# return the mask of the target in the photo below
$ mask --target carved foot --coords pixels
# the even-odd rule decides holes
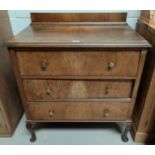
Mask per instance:
[[[125,123],[125,128],[122,134],[122,139],[124,142],[128,142],[129,138],[128,140],[128,133],[130,132],[132,124],[131,122],[127,122],[129,123]]]
[[[31,134],[30,142],[31,141],[32,142],[36,141],[36,135],[34,130],[35,128],[35,123],[27,122],[26,125],[27,130],[28,129]]]

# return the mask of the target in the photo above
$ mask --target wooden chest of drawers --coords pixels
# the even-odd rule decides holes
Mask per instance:
[[[18,35],[12,40],[8,42],[8,45],[13,66],[23,101],[24,108],[27,116],[27,128],[31,131],[32,135],[31,142],[36,139],[34,131],[35,125],[40,122],[121,122],[125,124],[125,128],[122,137],[124,141],[128,141],[127,134],[130,129],[132,121],[132,113],[146,56],[147,52],[147,49],[151,47],[150,44],[125,24],[109,25],[97,22],[105,21],[107,14],[32,14],[32,19],[33,23],[25,30]],[[120,21],[125,20],[127,14],[116,14],[116,20]],[[87,23],[82,23],[84,19],[91,20]],[[54,23],[57,19],[62,19],[63,21]],[[107,15],[113,17],[113,13]],[[49,19],[51,23],[46,23]],[[42,22],[37,23],[40,19]]]

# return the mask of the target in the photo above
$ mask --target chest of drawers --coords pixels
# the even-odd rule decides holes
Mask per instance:
[[[118,24],[110,25],[101,23],[108,19],[110,20],[115,17],[115,20],[122,21],[126,19],[126,14],[98,14],[32,14],[32,24],[18,35],[8,42],[8,46],[11,58],[22,99],[27,118],[27,127],[32,133],[31,142],[36,139],[34,129],[38,123],[57,122],[122,122],[125,126],[122,136],[123,141],[128,141],[127,134],[131,127],[132,121],[132,113],[146,56],[148,47],[150,49],[150,44],[134,31],[126,24]]]

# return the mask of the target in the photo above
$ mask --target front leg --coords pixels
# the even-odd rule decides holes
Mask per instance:
[[[34,132],[35,126],[37,124],[30,122],[26,122],[26,127],[29,131],[31,134],[30,142],[31,141],[32,142],[36,141],[36,137],[35,130]]]
[[[129,138],[128,140],[128,134],[130,131],[132,126],[132,122],[126,122],[125,124],[125,128],[122,134],[122,139],[124,142],[128,142]]]

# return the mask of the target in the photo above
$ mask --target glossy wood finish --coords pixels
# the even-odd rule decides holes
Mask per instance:
[[[145,21],[141,20],[139,20],[138,27],[138,32],[148,40],[153,46],[153,50],[150,51],[148,56],[147,59],[144,72],[140,89],[137,102],[135,109],[133,133],[133,137],[135,141],[147,142],[148,141],[155,141],[155,121],[154,117],[155,109],[155,76],[154,72],[155,66],[155,41],[155,29],[149,24]]]
[[[77,23],[69,24],[71,23],[63,24],[42,23],[36,24],[38,23],[33,23],[33,24],[29,26],[23,31],[10,40],[7,44],[10,49],[14,47],[15,48],[19,47],[22,48],[39,47],[45,49],[44,47],[51,48],[49,47],[56,48],[70,48],[72,47],[77,48],[81,47],[86,48],[120,48],[145,48],[150,47],[150,44],[145,40],[137,33],[126,24],[107,25],[102,23],[103,24],[85,24]]]
[[[8,11],[0,11],[0,137],[3,136],[12,136],[21,117],[23,111],[22,106],[20,99],[13,72],[11,66],[9,58],[8,50],[7,50],[5,45],[7,40],[11,37],[13,36],[9,19],[7,12]]]
[[[131,96],[132,88],[133,84],[132,81],[107,81],[97,80],[99,81],[93,80],[45,80],[25,80],[23,81],[24,85],[24,88],[26,95],[28,101],[35,101],[33,100],[42,101],[46,101],[56,99],[83,99],[102,98],[130,98]]]
[[[54,52],[56,51],[40,52],[35,51],[31,52],[32,51],[16,52],[19,63],[21,75],[34,75],[63,76],[63,75],[70,76],[136,76],[137,72],[138,64],[140,55],[140,51],[111,51],[107,52],[106,50],[98,51],[74,50],[76,51],[60,51]],[[46,64],[45,68],[42,68],[43,63],[45,66]]]
[[[129,108],[128,104],[110,104],[104,103],[98,102],[100,103],[94,102],[72,102],[74,103],[68,102],[66,103],[62,102],[59,102],[55,103],[33,103],[29,104],[29,109],[32,121],[33,120],[50,120],[59,121],[63,120],[63,121],[67,120],[74,121],[95,121],[120,120],[125,120],[129,117],[127,117],[127,113]]]
[[[130,130],[132,122],[133,110],[135,102],[147,51],[148,47],[151,47],[150,44],[134,31],[126,24],[103,24],[103,20],[98,15],[97,19],[92,18],[97,21],[102,20],[102,23],[94,22],[72,22],[76,20],[83,20],[85,17],[78,19],[81,15],[76,16],[70,19],[65,15],[56,20],[65,20],[62,22],[58,22],[44,23],[40,15],[40,23],[34,22],[18,35],[8,42],[8,46],[16,77],[22,98],[23,103],[27,118],[27,129],[31,132],[32,136],[31,141],[37,140],[34,132],[35,124],[42,122],[64,121],[68,122],[77,121],[100,121],[104,122],[111,121],[115,122],[120,121],[124,123],[126,127],[121,138],[125,141],[128,141],[127,134]],[[106,87],[112,86],[112,91]],[[34,21],[39,19],[38,17],[34,19]]]
[[[31,16],[32,22],[64,22],[126,22],[127,13],[95,13],[32,13]]]

